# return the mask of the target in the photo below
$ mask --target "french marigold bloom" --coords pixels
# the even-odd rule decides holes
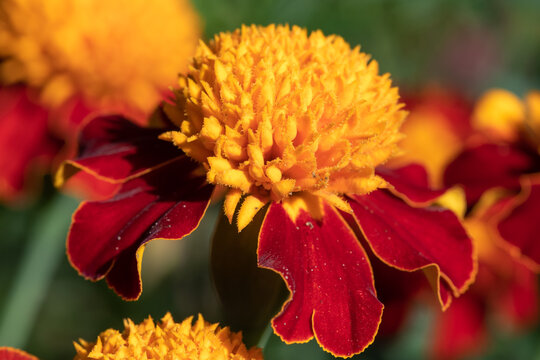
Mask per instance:
[[[540,246],[538,240],[536,223],[529,220],[535,218],[540,208],[540,130],[540,91],[530,91],[522,102],[513,94],[505,90],[497,89],[488,92],[479,100],[473,114],[472,122],[473,128],[486,134],[483,140],[469,143],[448,167],[444,176],[446,185],[458,184],[464,187],[469,204],[473,204],[487,191],[494,188],[502,188],[515,195],[511,208],[505,210],[505,215],[497,226],[499,239],[512,255],[518,257],[534,271],[540,271]]]
[[[145,122],[149,115],[162,99],[168,88],[175,83],[178,72],[186,70],[197,43],[200,32],[197,15],[187,0],[160,0],[149,2],[141,0],[100,1],[74,0],[2,0],[0,4],[0,81],[1,87],[0,101],[3,106],[0,127],[4,130],[0,139],[0,153],[4,154],[0,160],[0,198],[7,200],[18,199],[26,186],[23,180],[35,171],[33,163],[39,162],[46,168],[51,166],[52,158],[59,150],[49,152],[44,160],[43,152],[51,147],[49,143],[67,142],[68,151],[75,141],[78,125],[92,112],[121,112],[140,122]],[[21,154],[15,158],[11,157],[14,140]]]
[[[5,360],[38,360],[37,358],[21,350],[8,347],[0,347],[0,359]]]
[[[74,215],[68,238],[68,255],[75,268],[86,278],[97,280],[105,277],[112,288],[125,299],[137,299],[141,292],[140,263],[145,245],[153,239],[179,239],[196,229],[213,193],[225,192],[225,215],[242,230],[260,210],[265,212],[258,239],[258,266],[275,271],[283,277],[291,294],[272,324],[275,332],[286,342],[304,342],[315,337],[324,349],[338,356],[350,356],[360,352],[372,342],[380,322],[383,306],[377,298],[370,264],[360,239],[386,264],[404,271],[424,269],[444,308],[469,286],[475,271],[471,242],[456,216],[450,211],[433,204],[445,191],[430,191],[425,183],[415,181],[423,169],[416,167],[390,170],[380,166],[398,151],[396,143],[402,138],[399,128],[405,114],[387,75],[378,75],[377,63],[337,36],[324,36],[319,30],[309,34],[299,27],[271,26],[265,27],[243,27],[234,32],[218,34],[208,45],[201,43],[188,73],[180,78],[180,87],[173,102],[163,107],[161,128],[140,128],[119,117],[103,117],[89,124],[82,132],[79,157],[65,164],[56,176],[59,184],[80,170],[122,186],[110,200],[83,203]]]
[[[137,326],[129,319],[124,320],[124,331],[120,332],[113,329],[106,330],[100,334],[95,342],[88,342],[81,339],[75,346],[77,353],[73,360],[96,359],[108,359],[112,360],[131,359],[172,359],[201,360],[205,359],[220,360],[263,360],[262,351],[258,348],[247,349],[243,343],[241,333],[231,332],[228,327],[222,328],[217,324],[211,324],[205,321],[200,314],[194,325],[192,316],[179,323],[175,323],[171,315],[167,313],[157,325],[150,317]]]
[[[477,279],[466,294],[456,300],[447,311],[436,315],[431,345],[432,356],[437,359],[456,359],[479,352],[485,349],[490,340],[487,324],[494,321],[502,326],[512,325],[514,330],[534,324],[538,317],[538,289],[536,275],[521,260],[513,256],[500,241],[497,229],[501,220],[511,212],[522,195],[515,199],[513,191],[520,182],[508,182],[496,174],[506,174],[506,178],[521,176],[512,173],[523,156],[505,142],[518,139],[517,125],[523,121],[525,107],[514,95],[502,90],[490,92],[480,99],[472,111],[467,102],[447,101],[459,97],[448,92],[444,93],[445,104],[454,107],[453,110],[441,105],[441,91],[434,92],[429,89],[418,96],[409,97],[408,104],[411,112],[403,128],[404,133],[418,139],[416,132],[423,131],[425,123],[431,129],[446,129],[445,137],[452,141],[438,140],[443,131],[424,134],[433,138],[415,143],[406,141],[402,143],[404,155],[397,163],[402,165],[412,161],[421,161],[431,172],[432,179],[447,180],[446,185],[463,185],[468,197],[468,209],[462,209],[464,225],[473,239],[478,256],[479,264]],[[459,174],[452,168],[462,162],[468,152],[474,152],[466,156],[474,158]],[[447,171],[452,171],[462,179],[475,179],[464,183],[447,181],[451,174]],[[492,161],[502,154],[506,161]],[[502,184],[514,187],[500,188]],[[497,140],[496,145],[486,142]],[[491,175],[483,182],[478,180]],[[437,151],[443,154],[433,156]],[[508,164],[507,168],[498,168]],[[450,143],[452,151],[447,148]]]

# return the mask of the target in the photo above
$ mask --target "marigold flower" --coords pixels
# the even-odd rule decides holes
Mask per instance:
[[[456,216],[450,211],[433,204],[444,192],[430,191],[425,184],[412,181],[421,169],[414,167],[394,171],[380,166],[396,152],[400,125],[405,114],[387,75],[378,75],[377,65],[357,49],[352,49],[338,36],[324,36],[319,30],[310,34],[297,27],[271,25],[267,27],[243,27],[232,33],[219,34],[207,45],[201,43],[187,75],[182,77],[174,102],[163,107],[163,127],[147,129],[140,128],[119,117],[103,117],[92,122],[82,131],[79,157],[65,164],[56,176],[59,184],[80,170],[122,186],[116,195],[106,201],[83,203],[74,215],[68,239],[68,253],[73,266],[86,278],[97,280],[105,277],[112,288],[126,299],[137,299],[141,292],[140,263],[145,245],[153,239],[180,239],[195,229],[203,215],[213,192],[226,190],[225,213],[231,222],[236,215],[238,230],[244,228],[258,211],[266,212],[258,238],[258,265],[280,273],[292,294],[272,323],[275,332],[286,342],[304,342],[315,337],[324,349],[338,356],[350,356],[360,352],[374,340],[384,307],[377,298],[367,254],[359,240],[364,238],[371,251],[385,263],[404,271],[424,269],[445,308],[469,286],[475,271],[471,242]]]
[[[0,83],[3,87],[0,93],[0,102],[3,108],[0,118],[0,125],[3,130],[0,139],[0,153],[5,154],[0,160],[0,197],[4,200],[19,200],[36,176],[35,163],[40,163],[42,168],[48,169],[63,143],[67,143],[62,155],[70,154],[80,122],[91,113],[112,111],[128,114],[139,122],[145,122],[153,109],[161,100],[168,87],[175,83],[177,72],[186,70],[197,43],[200,32],[197,17],[188,0],[126,1],[51,0],[6,0],[0,2]],[[17,147],[22,155],[17,158],[12,158],[13,141],[17,141]],[[43,156],[43,148],[50,148],[52,143],[57,149]]]
[[[263,360],[261,349],[255,347],[248,350],[243,343],[241,333],[231,332],[228,327],[222,328],[217,324],[209,324],[200,314],[194,325],[192,316],[179,323],[175,323],[170,313],[166,313],[159,324],[155,324],[150,317],[137,326],[129,319],[124,320],[124,329],[122,333],[113,329],[106,330],[100,334],[95,342],[88,342],[81,339],[75,346],[77,354],[73,360],[94,359],[109,359],[113,360],[128,359],[182,359],[197,360],[201,359]]]
[[[434,141],[426,140],[415,143],[405,141],[401,143],[405,154],[397,163],[402,165],[408,162],[420,160],[431,172],[432,179],[438,179],[440,187],[445,180],[447,185],[464,185],[468,196],[468,208],[461,211],[465,227],[471,235],[478,255],[479,265],[477,279],[466,294],[461,297],[445,312],[436,315],[434,323],[433,340],[429,345],[436,359],[456,359],[482,351],[490,340],[486,324],[496,321],[505,326],[512,325],[519,328],[536,323],[538,314],[538,288],[535,275],[499,241],[497,226],[519,202],[508,190],[491,188],[503,184],[509,190],[520,182],[508,182],[508,178],[520,175],[511,173],[524,157],[518,153],[516,148],[486,143],[487,139],[499,141],[516,140],[519,136],[519,126],[522,126],[525,107],[514,95],[502,90],[492,91],[479,100],[472,112],[467,102],[448,100],[459,99],[459,95],[429,89],[418,96],[410,97],[408,102],[411,113],[402,129],[407,136],[412,132],[413,136],[429,122],[428,128],[446,130],[425,135],[438,138],[442,133],[448,141]],[[458,173],[454,167],[465,161],[468,166]],[[464,182],[448,182],[450,176],[459,176]],[[440,152],[440,155],[421,156]],[[453,196],[460,196],[455,191]]]
[[[186,69],[198,39],[198,18],[188,1],[164,0],[153,1],[151,5],[145,0],[123,0],[99,2],[80,0],[73,1],[59,0],[44,1],[36,0],[4,0],[0,5],[1,12],[0,25],[0,55],[5,59],[0,66],[0,78],[4,84],[23,83],[40,90],[43,102],[49,107],[57,107],[73,96],[81,96],[93,107],[117,108],[121,105],[148,113],[161,99],[160,93],[173,83],[178,72]]]

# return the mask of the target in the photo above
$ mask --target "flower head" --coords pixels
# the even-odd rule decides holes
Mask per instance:
[[[126,299],[137,299],[141,292],[140,265],[145,245],[156,239],[180,239],[194,230],[204,214],[214,190],[228,189],[225,201],[225,213],[231,222],[239,202],[243,200],[236,217],[239,230],[247,226],[258,211],[265,211],[258,238],[257,265],[280,274],[290,290],[290,296],[272,322],[273,329],[285,342],[305,342],[315,337],[324,349],[338,356],[350,356],[362,351],[374,340],[384,307],[377,297],[367,250],[387,264],[403,271],[425,270],[444,308],[466,289],[475,275],[471,241],[453,212],[432,204],[443,192],[428,190],[424,170],[418,167],[393,171],[380,166],[396,152],[400,124],[405,114],[387,76],[379,76],[374,62],[336,36],[325,36],[317,31],[309,35],[299,28],[273,25],[266,27],[245,27],[233,33],[221,33],[208,46],[201,44],[187,76],[182,77],[175,104],[164,105],[162,128],[140,128],[119,117],[104,117],[93,120],[82,132],[79,157],[64,164],[57,177],[59,184],[80,171],[120,185],[117,193],[105,201],[83,203],[74,215],[67,246],[70,260],[81,274],[92,280],[106,279],[110,286]],[[371,250],[364,249],[359,239],[365,239]],[[232,255],[218,251],[213,258]]]
[[[308,35],[306,30],[297,27],[271,26],[264,28],[252,26],[242,28],[232,33],[220,33],[207,46],[201,42],[188,75],[181,77],[175,107],[167,107],[170,118],[180,129],[162,135],[208,168],[207,179],[210,183],[228,186],[233,189],[228,197],[237,199],[239,192],[252,195],[263,203],[269,200],[280,201],[298,192],[306,192],[333,196],[345,193],[363,195],[385,185],[385,181],[375,174],[375,167],[385,162],[396,152],[400,126],[405,114],[401,109],[397,88],[392,88],[388,74],[378,75],[378,64],[357,48],[352,49],[340,36],[324,36],[319,30]]]
[[[95,108],[111,107],[118,109],[119,105],[147,113],[159,102],[161,92],[174,82],[177,72],[187,68],[188,60],[196,45],[199,34],[197,16],[187,0],[157,0],[150,3],[143,0],[97,1],[85,0],[53,0],[49,1],[33,0],[8,0],[0,2],[0,56],[4,59],[0,65],[0,81],[5,84],[21,82],[40,90],[43,102],[49,107],[57,107],[71,97],[80,95]]]
[[[81,339],[75,346],[77,354],[73,360],[94,359],[100,359],[104,358],[113,360],[130,359],[172,359],[201,360],[205,359],[226,360],[262,360],[262,353],[260,349],[256,348],[247,349],[243,343],[241,334],[232,332],[227,328],[221,328],[216,324],[209,324],[200,314],[194,325],[192,325],[192,316],[180,323],[175,323],[171,315],[167,313],[159,324],[155,324],[151,318],[146,319],[140,324],[136,325],[129,319],[124,320],[124,329],[122,333],[113,329],[106,330],[100,334],[95,342],[88,342]]]

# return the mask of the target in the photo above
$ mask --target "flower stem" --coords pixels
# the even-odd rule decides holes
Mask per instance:
[[[269,322],[269,323],[262,334],[257,345],[257,347],[258,347],[264,350],[264,349],[268,343],[269,340],[273,332],[273,329],[271,325],[271,322]]]
[[[27,247],[19,266],[13,277],[12,287],[8,293],[4,308],[0,317],[0,344],[20,348],[24,347],[34,324],[36,316],[44,299],[57,267],[65,251],[64,243],[71,216],[77,205],[78,201],[63,195],[55,195],[40,212],[35,225],[30,233]]]

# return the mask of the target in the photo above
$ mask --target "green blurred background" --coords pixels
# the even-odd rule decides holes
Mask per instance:
[[[395,83],[407,92],[431,84],[437,84],[455,89],[473,98],[490,87],[503,87],[522,95],[530,88],[540,88],[540,1],[536,0],[210,0],[195,0],[194,4],[203,17],[206,39],[219,31],[232,30],[243,24],[289,23],[340,35],[353,45],[359,45],[379,62],[381,71],[391,73]],[[20,209],[0,208],[0,344],[20,347],[44,359],[71,359],[74,355],[72,341],[79,339],[94,340],[98,333],[109,327],[122,329],[122,318],[129,317],[138,323],[148,315],[158,319],[170,310],[177,320],[200,312],[210,321],[221,321],[223,317],[211,280],[209,261],[210,239],[220,210],[218,205],[211,208],[199,229],[187,239],[176,242],[154,242],[147,247],[143,267],[144,292],[138,302],[124,302],[109,289],[104,282],[92,283],[83,279],[70,266],[65,255],[64,242],[71,215],[78,201],[57,194],[50,185],[50,179],[45,179],[43,195],[35,203]],[[418,308],[408,320],[403,331],[393,341],[379,340],[357,358],[404,360],[425,358],[424,346],[429,337],[430,310]],[[540,359],[540,326],[526,333],[508,336],[503,329],[491,328],[495,340],[490,350],[482,359]],[[314,343],[286,346],[276,336],[271,336],[265,349],[266,359],[332,359]]]

